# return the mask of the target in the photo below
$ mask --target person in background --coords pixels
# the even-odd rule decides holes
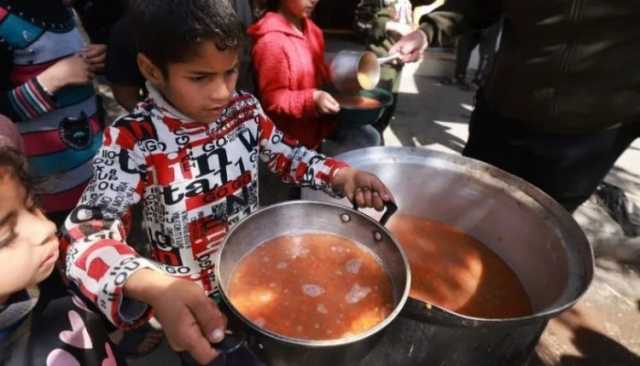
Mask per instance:
[[[115,23],[111,31],[108,44],[108,49],[106,63],[106,77],[110,85],[115,100],[127,111],[132,111],[138,103],[145,99],[146,91],[144,86],[145,80],[138,68],[136,60],[137,54],[137,47],[135,43],[135,39],[131,33],[130,18],[125,15]]]
[[[458,38],[456,48],[456,64],[454,74],[452,78],[446,80],[446,84],[455,84],[463,90],[479,89],[493,67],[493,61],[495,57],[497,43],[501,27],[501,22],[498,22],[485,29],[470,31],[464,34]],[[472,53],[475,47],[478,46],[479,61],[475,71],[474,76],[470,84],[467,80],[467,70]]]
[[[96,174],[64,225],[66,275],[82,297],[98,308],[115,327],[132,329],[148,321],[152,312],[160,323],[171,347],[178,352],[187,351],[198,363],[205,364],[219,356],[214,346],[225,337],[226,319],[209,296],[216,290],[214,260],[225,236],[235,225],[258,209],[257,168],[259,159],[286,182],[345,196],[362,207],[383,208],[385,202],[394,200],[391,194],[377,177],[306,148],[277,129],[252,95],[235,90],[244,31],[243,25],[227,2],[215,0],[155,0],[135,2],[130,11],[138,52],[138,65],[147,82],[149,97],[105,131],[104,142],[92,165]],[[151,257],[143,257],[125,240],[131,208],[139,202],[143,205],[143,222],[151,249]]]
[[[34,311],[39,302],[40,292],[37,285],[52,274],[59,255],[59,246],[54,223],[49,221],[38,206],[31,180],[27,171],[27,163],[21,151],[23,145],[14,123],[0,115],[0,260],[3,264],[0,268],[0,364],[7,366],[42,365],[79,365],[88,366],[125,365],[125,361],[115,353],[104,329],[104,324],[98,315],[89,311],[68,296],[51,301],[39,312]]]
[[[256,74],[259,97],[267,115],[274,120],[279,129],[299,141],[305,146],[312,149],[319,148],[323,140],[335,133],[336,123],[332,115],[339,112],[340,106],[333,96],[322,88],[330,83],[329,71],[324,59],[325,44],[322,32],[310,18],[318,0],[269,0],[264,3],[266,11],[258,21],[247,30],[253,41],[252,59]]]
[[[406,1],[380,0],[360,0],[356,6],[354,17],[354,29],[367,45],[367,49],[373,52],[379,57],[389,56],[389,50],[400,37],[414,30],[411,3]],[[398,90],[403,66],[402,62],[390,62],[381,65],[380,79],[379,86],[393,94],[393,104],[387,108],[375,125],[381,134],[390,123],[394,116],[398,100]]]
[[[41,181],[37,188],[43,210],[57,224],[61,224],[74,206],[92,175],[91,161],[102,141],[103,122],[92,81],[95,74],[104,68],[106,47],[100,44],[85,44],[75,24],[71,10],[60,0],[0,0],[0,113],[7,115],[16,123],[24,139],[25,152],[29,160],[30,172]]]
[[[122,18],[125,12],[128,0],[67,0],[67,2],[71,2],[79,17],[82,23],[84,28],[92,42],[103,44],[108,43],[111,30],[118,20]]]
[[[484,161],[525,179],[540,188],[572,212],[591,196],[617,159],[640,134],[640,74],[633,69],[640,63],[640,9],[635,2],[619,0],[564,1],[551,0],[544,3],[515,0],[498,1],[450,0],[438,10],[421,17],[421,29],[405,36],[394,45],[391,52],[400,52],[405,62],[420,60],[427,45],[436,46],[468,31],[486,28],[504,19],[500,50],[495,59],[493,70],[476,96],[476,106],[471,118],[468,141],[463,152],[466,156]]]

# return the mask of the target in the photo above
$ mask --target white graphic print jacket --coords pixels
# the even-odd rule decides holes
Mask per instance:
[[[154,88],[149,86],[150,98],[139,105],[133,113],[120,119],[105,132],[103,146],[93,161],[94,177],[66,222],[63,235],[66,243],[66,275],[84,298],[94,303],[114,325],[123,328],[135,327],[150,317],[148,306],[123,297],[123,287],[128,277],[140,269],[149,268],[199,282],[207,293],[214,291],[214,261],[219,247],[229,229],[258,208],[258,159],[264,160],[272,172],[280,175],[283,181],[331,192],[330,181],[337,170],[348,165],[308,149],[282,134],[262,110],[256,98],[249,94],[238,93],[216,122],[209,124],[194,122],[173,109]],[[143,207],[143,223],[153,258],[143,258],[125,241],[130,208],[140,201]]]

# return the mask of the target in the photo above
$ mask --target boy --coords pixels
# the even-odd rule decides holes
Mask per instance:
[[[212,345],[224,337],[225,319],[207,295],[214,291],[213,265],[219,245],[231,227],[257,209],[257,159],[261,159],[286,181],[309,187],[341,192],[361,206],[373,206],[379,209],[393,197],[376,177],[306,149],[276,130],[253,96],[235,92],[243,27],[226,1],[204,0],[157,0],[136,2],[131,11],[138,50],[138,65],[147,82],[148,99],[106,131],[103,147],[94,160],[95,177],[66,223],[65,237],[71,242],[67,255],[66,272],[71,281],[118,327],[131,328],[148,319],[152,307],[174,351],[188,351],[200,363],[208,363],[218,355]],[[153,260],[142,258],[124,241],[128,209],[139,201],[143,203],[143,219],[152,249]]]

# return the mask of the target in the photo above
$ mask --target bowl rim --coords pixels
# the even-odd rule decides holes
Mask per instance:
[[[370,111],[374,112],[378,110],[390,107],[394,101],[394,95],[385,89],[380,87],[375,88],[370,90],[361,90],[356,96],[374,97],[378,95],[382,95],[385,99],[378,98],[374,98],[382,104],[378,107],[372,108],[359,108],[354,106],[344,105],[340,104],[340,110],[357,111]],[[339,94],[335,96],[338,98],[341,96],[349,96],[344,94]],[[368,95],[362,95],[364,94],[370,94]]]

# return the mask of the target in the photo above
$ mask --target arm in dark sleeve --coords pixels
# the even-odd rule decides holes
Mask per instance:
[[[502,4],[501,0],[448,0],[445,4],[432,13],[424,15],[420,21],[420,27],[427,36],[430,46],[441,46],[452,43],[456,37],[467,32],[486,28],[498,21],[502,14]]]

